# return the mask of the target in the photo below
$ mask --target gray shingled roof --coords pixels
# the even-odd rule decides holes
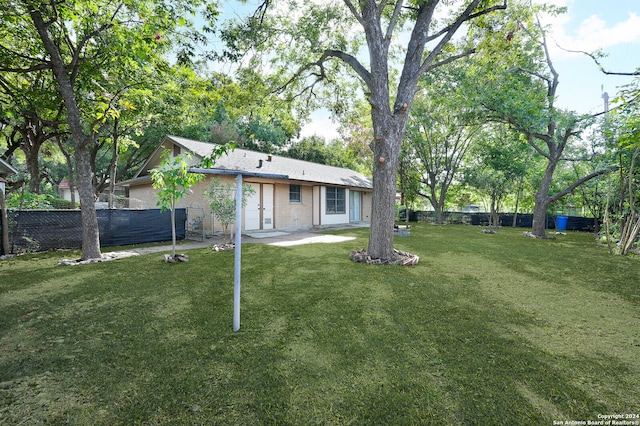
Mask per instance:
[[[371,178],[349,169],[330,166],[295,159],[236,148],[235,150],[217,160],[213,167],[217,169],[232,170],[288,175],[290,180],[320,183],[324,184],[371,189],[373,184]],[[208,156],[212,150],[212,144],[168,135],[165,140],[169,140],[179,145],[189,151],[194,155],[202,158]]]

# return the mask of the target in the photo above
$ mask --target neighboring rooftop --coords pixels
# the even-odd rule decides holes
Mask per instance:
[[[17,174],[18,172],[16,169],[4,160],[0,158],[0,177],[5,177],[10,174]]]

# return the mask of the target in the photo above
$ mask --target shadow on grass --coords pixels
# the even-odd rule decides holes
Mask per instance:
[[[596,351],[556,350],[548,343],[531,338],[543,330],[560,333],[549,313],[519,299],[528,285],[548,290],[547,276],[496,258],[502,243],[475,237],[476,230],[443,227],[414,230],[411,238],[396,241],[397,245],[422,257],[418,267],[375,267],[350,262],[348,251],[366,246],[366,231],[345,231],[359,238],[355,242],[278,248],[256,244],[243,247],[242,332],[232,334],[233,253],[192,250],[188,264],[167,265],[155,254],[84,267],[63,268],[49,264],[49,256],[32,271],[28,262],[1,269],[3,296],[0,331],[1,352],[0,419],[9,423],[162,424],[332,424],[551,424],[553,420],[596,420],[599,413],[638,411],[637,392],[628,389],[640,376],[636,365]],[[565,347],[579,337],[572,328],[563,336]],[[14,272],[24,275],[8,288],[3,282]],[[495,270],[506,274],[501,281],[490,278]],[[522,241],[526,253],[529,240]]]

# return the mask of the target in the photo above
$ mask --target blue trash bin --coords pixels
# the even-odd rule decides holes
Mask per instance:
[[[567,229],[568,217],[569,216],[557,216],[557,230],[560,231],[564,231]]]

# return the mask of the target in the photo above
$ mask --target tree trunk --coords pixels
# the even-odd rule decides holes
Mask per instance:
[[[64,103],[74,144],[77,174],[77,180],[81,206],[82,230],[82,260],[101,258],[98,223],[93,192],[92,176],[89,147],[95,136],[94,132],[87,136],[84,132],[82,119],[69,72],[63,60],[59,50],[48,30],[48,24],[44,20],[39,10],[32,8],[29,12],[45,49],[50,57],[51,68]]]
[[[27,169],[30,177],[29,184],[29,192],[36,194],[41,194],[41,179],[39,163],[39,151],[40,146],[30,141],[23,141],[22,149],[25,154],[25,157],[27,165]]]
[[[4,193],[4,191],[0,190],[0,207],[1,235],[1,239],[0,254],[7,254],[10,252],[9,245],[9,227],[7,211],[6,203]]]
[[[443,205],[439,203],[435,202],[431,204],[434,209],[435,221],[436,224],[444,224],[444,222]]]
[[[386,114],[372,107],[372,115],[374,126],[374,135],[373,150],[374,154],[373,181],[373,193],[371,222],[368,254],[373,258],[392,261],[395,257],[393,245],[395,214],[396,187],[399,164],[400,148],[404,134],[405,118],[404,123],[391,115],[391,112],[387,109]]]
[[[92,180],[91,166],[89,160],[89,156],[85,149],[80,149],[76,148],[75,154],[78,185],[78,189],[80,201],[82,224],[82,260],[92,259],[101,257],[99,238],[99,231]]]
[[[171,220],[172,232],[172,256],[175,257],[176,253],[176,235],[175,214],[175,203],[173,203],[173,205],[170,211]]]
[[[395,214],[396,185],[397,171],[397,161],[395,165],[391,158],[387,159],[383,152],[376,148],[374,159],[373,197],[370,235],[368,247],[368,253],[371,257],[386,260],[394,259],[393,243]]]
[[[108,208],[111,209],[115,208],[114,202],[115,196],[115,184],[117,177],[117,167],[119,152],[118,142],[119,140],[118,126],[119,120],[115,117],[114,122],[113,137],[114,149],[110,165],[110,174],[109,191]]]
[[[435,173],[429,173],[429,177],[428,182],[424,182],[428,185],[430,195],[426,197],[430,202],[434,210],[435,222],[437,224],[445,224],[444,215],[444,206],[446,198],[446,192],[447,188],[444,183],[441,189],[440,196],[438,196],[437,189],[437,183]]]
[[[546,232],[545,234],[547,210],[551,200],[549,193],[550,188],[557,162],[551,159],[550,158],[546,168],[541,182],[535,197],[534,211],[532,229],[532,234],[537,237],[546,238]]]
[[[497,197],[495,191],[491,194],[490,207],[490,215],[489,226],[492,227],[497,227],[501,224],[499,224],[498,205]]]

